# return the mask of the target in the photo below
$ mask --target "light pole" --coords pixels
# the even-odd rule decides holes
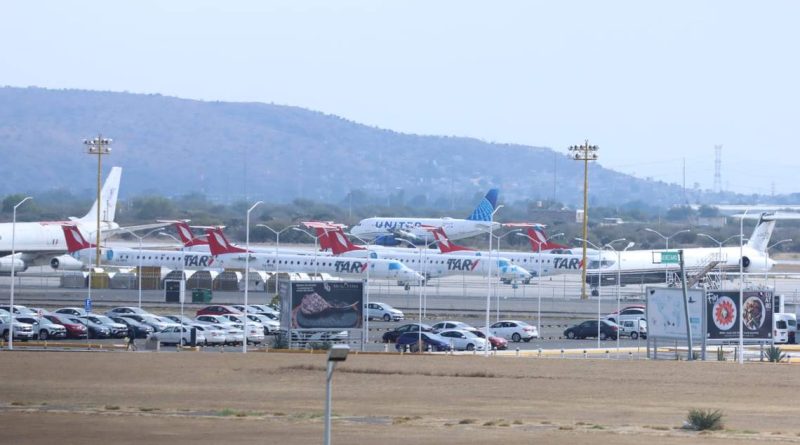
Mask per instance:
[[[692,230],[686,229],[680,230],[676,232],[669,236],[666,236],[655,230],[650,228],[645,228],[644,230],[655,234],[665,240],[665,250],[669,250],[669,240],[679,234],[684,233],[690,232]],[[669,281],[669,274],[668,269],[669,265],[665,264],[665,281]]]
[[[250,226],[250,214],[256,207],[263,203],[262,201],[257,201],[246,211],[246,241],[245,272],[244,304],[244,338],[242,352],[246,354],[247,352],[247,347],[248,339],[247,341],[248,329],[248,303],[249,281],[249,259],[251,255],[249,246]]]
[[[181,277],[179,291],[180,310],[181,318],[181,338],[182,338],[184,327],[184,308],[186,284],[185,273],[186,258],[185,255],[185,244],[174,236],[168,233],[162,231],[158,234],[164,236],[174,239],[181,247]],[[141,273],[141,260],[143,256],[140,253],[140,275]],[[140,280],[140,290],[141,288],[141,278]]]
[[[784,239],[774,243],[766,248],[765,253],[765,267],[764,280],[765,278],[764,285],[766,289],[768,282],[768,272],[769,264],[768,266],[769,256],[769,249],[774,247],[783,243],[792,242],[792,239]]]
[[[349,346],[341,344],[337,344],[330,348],[327,360],[326,387],[325,420],[324,435],[324,445],[330,445],[331,427],[331,385],[333,373],[338,362],[343,362],[345,361],[350,350]]]
[[[744,344],[743,339],[743,320],[742,313],[743,309],[744,275],[744,267],[743,242],[744,238],[743,233],[743,222],[750,209],[748,208],[740,218],[740,233],[739,237],[740,243],[740,252],[739,265],[740,273],[739,277],[740,281],[739,286],[739,308],[737,312],[737,315],[739,319],[739,343],[738,360],[739,364],[744,364],[743,355],[743,348]]]
[[[110,145],[113,139],[107,138],[103,138],[101,134],[97,138],[83,140],[84,145],[87,146],[87,153],[91,155],[96,155],[98,160],[97,173],[97,195],[96,199],[97,207],[96,232],[96,252],[95,267],[100,268],[101,248],[101,228],[100,224],[101,218],[101,208],[103,204],[101,200],[102,160],[102,155],[108,155],[112,152]],[[91,282],[91,272],[89,278]]]
[[[587,239],[588,235],[587,231],[588,227],[588,161],[593,161],[598,159],[598,146],[589,144],[587,139],[583,145],[574,145],[569,147],[570,155],[572,159],[584,162],[584,191],[583,216],[582,239]],[[581,299],[586,299],[586,267],[584,266],[582,273],[582,278]],[[582,248],[582,264],[587,265],[587,243],[584,242]]]
[[[419,284],[420,285],[419,298],[419,307],[418,316],[419,320],[418,333],[418,344],[417,342],[420,354],[422,351],[422,345],[421,336],[422,328],[423,306],[422,301],[424,285],[425,285],[425,269],[423,269],[422,260],[422,248],[418,246],[411,241],[403,238],[395,238],[399,241],[405,242],[410,245],[418,249],[420,265],[419,269],[422,277]],[[426,248],[427,250],[427,243]]]
[[[719,241],[713,237],[707,234],[703,233],[698,233],[697,236],[701,236],[709,239],[718,244],[719,250],[718,257],[720,281],[722,278],[722,271],[723,271],[722,267],[723,262],[722,255],[722,246],[728,241],[732,239],[740,236],[739,234],[731,236],[722,241]]]
[[[490,335],[490,308],[491,302],[492,280],[492,263],[491,259],[492,253],[492,244],[494,217],[495,213],[505,206],[501,204],[497,206],[491,214],[490,219],[489,244],[489,263],[487,281],[487,292],[485,321],[486,325],[486,338],[488,342]],[[484,356],[488,357],[489,353],[489,347],[484,347]]]
[[[614,250],[613,244],[620,241],[626,241],[625,237],[624,238],[616,239],[605,244],[604,247],[610,249],[615,252],[617,259],[617,320],[618,327],[621,327],[620,299],[621,283],[621,251]],[[616,338],[617,348],[617,357],[619,357],[620,343],[620,333],[618,329]],[[636,244],[633,242],[629,242],[623,250],[624,251]],[[638,332],[638,320],[636,328]]]
[[[315,278],[319,277],[318,276],[318,269],[317,265],[318,263],[317,258],[318,246],[318,242],[319,236],[313,235],[307,231],[298,227],[293,227],[292,230],[304,233],[309,236],[313,238],[315,243],[314,254],[314,264],[315,268],[314,270]]]
[[[537,243],[537,261],[538,265],[537,280],[537,331],[541,338],[541,286],[542,266],[541,249],[542,245],[553,239],[564,235],[564,233],[560,233],[554,234],[549,237],[545,237],[544,240],[535,239],[527,234],[523,233],[517,235],[526,237],[531,241]]]
[[[279,247],[280,234],[290,229],[298,227],[297,225],[290,225],[281,230],[277,231],[269,226],[265,224],[257,224],[258,227],[262,227],[268,229],[276,235],[276,241],[275,254],[277,258]],[[275,262],[275,293],[277,294],[278,290],[277,285],[278,285],[279,265],[277,260]]]
[[[598,263],[598,295],[597,318],[598,322],[597,341],[597,348],[600,349],[601,315],[602,284],[602,266],[603,258],[602,251],[603,249],[585,239],[581,238],[575,238],[575,239],[591,246],[598,251],[599,260]],[[588,270],[588,265],[584,262],[584,270]]]
[[[367,273],[365,285],[364,306],[364,331],[362,335],[362,351],[365,351],[369,335],[369,321],[370,287],[369,289],[370,281],[370,270],[372,266],[368,262],[372,257],[373,253],[369,251],[367,262]],[[348,233],[347,235],[354,237],[366,245],[368,252],[370,243],[355,235]]]
[[[511,234],[515,233],[520,232],[521,229],[514,229],[504,234],[499,236],[495,236],[497,239],[497,249],[496,264],[499,264],[500,252],[500,240],[504,237]],[[496,306],[496,321],[499,321],[500,317],[499,308],[500,303],[499,302],[499,293],[497,290],[497,282],[494,283],[495,288]],[[491,251],[490,253],[490,261],[491,259]]]
[[[13,207],[12,227],[11,252],[11,275],[10,298],[10,305],[9,309],[10,315],[10,326],[8,338],[9,338],[9,350],[13,350],[14,324],[15,326],[14,311],[15,283],[15,266],[16,262],[15,251],[15,238],[16,216],[17,208],[27,201],[33,198],[29,196],[23,199]]]
[[[156,228],[142,236],[137,235],[136,233],[125,228],[125,232],[137,238],[138,242],[139,250],[139,263],[137,277],[138,275],[138,307],[141,308],[142,302],[142,265],[143,255],[141,254],[142,248],[142,240],[148,236],[156,232],[161,232],[162,228]]]

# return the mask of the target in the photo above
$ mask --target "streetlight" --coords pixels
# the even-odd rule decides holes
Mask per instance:
[[[588,225],[588,161],[594,161],[598,159],[598,153],[597,155],[598,146],[589,144],[587,139],[583,145],[577,145],[570,146],[568,150],[571,152],[570,157],[575,160],[584,161],[584,191],[583,214],[583,224],[582,239],[587,239],[588,235],[587,231]],[[581,299],[586,299],[586,267],[582,271],[582,278]],[[582,248],[582,263],[587,265],[587,243],[584,242]]]
[[[490,325],[490,308],[491,302],[492,280],[492,263],[491,259],[492,251],[492,243],[494,219],[495,213],[505,206],[500,203],[491,214],[490,219],[489,242],[489,262],[487,282],[486,318],[485,320],[486,324],[486,330],[485,334],[488,342],[490,335],[489,327]],[[489,353],[489,349],[488,346],[484,348],[484,356],[488,357]]]
[[[625,238],[621,238],[610,241],[603,246],[615,252],[617,259],[617,322],[618,326],[621,326],[620,300],[621,282],[621,252],[614,249],[613,244],[620,241],[625,241]],[[620,333],[618,330],[616,339],[617,343],[617,357],[619,357],[620,341]],[[635,242],[629,242],[623,250],[624,252],[629,248],[634,246]],[[636,327],[638,332],[638,321]]]
[[[743,226],[743,222],[750,209],[748,207],[740,218],[740,233],[739,237],[740,243],[740,254],[739,265],[740,273],[739,277],[740,281],[739,286],[739,307],[738,311],[739,325],[739,343],[738,360],[739,364],[744,364],[743,355],[743,348],[744,344],[743,337],[743,318],[741,314],[743,310],[744,274],[744,258],[743,249],[744,245]]]
[[[345,361],[350,350],[349,346],[341,344],[337,344],[330,348],[327,360],[326,387],[325,420],[324,437],[324,445],[330,445],[331,427],[331,385],[333,373],[338,362],[343,362]]]
[[[422,247],[415,244],[411,241],[403,238],[395,238],[398,240],[406,243],[418,249],[419,255],[420,267],[419,269],[421,273],[422,279],[420,280],[419,303],[419,309],[418,316],[419,320],[418,333],[418,344],[417,342],[420,354],[422,351],[422,343],[421,338],[422,328],[423,306],[422,302],[423,294],[423,290],[425,287],[425,279],[426,275],[422,263]],[[426,242],[426,251],[429,245]]]
[[[723,272],[722,265],[723,261],[722,254],[722,246],[728,241],[732,239],[740,236],[739,234],[731,236],[722,241],[719,241],[713,237],[707,234],[703,233],[698,233],[697,236],[701,236],[709,239],[718,244],[719,250],[718,256],[720,281],[722,278],[722,270]]]
[[[280,234],[285,231],[299,226],[293,225],[288,226],[281,230],[277,231],[269,226],[265,224],[257,224],[257,227],[262,227],[268,229],[276,235],[276,241],[275,254],[277,258],[279,247]],[[277,260],[275,262],[275,293],[279,292],[277,286],[278,285],[279,265]]]
[[[181,247],[181,277],[179,291],[179,295],[181,319],[181,339],[183,335],[184,323],[184,308],[186,284],[185,275],[185,267],[186,263],[185,252],[185,244],[180,240],[174,236],[165,232],[161,231],[157,234],[171,238],[177,242]],[[140,276],[141,274],[141,261],[143,257],[140,251]],[[140,294],[141,292],[141,277],[140,279]],[[244,338],[246,339],[246,334]]]
[[[769,253],[768,253],[771,248],[786,242],[791,242],[794,240],[790,239],[785,239],[772,243],[774,244],[768,246],[765,250],[765,272],[764,276],[765,280],[764,285],[767,286],[768,276],[768,269]]]
[[[680,230],[676,232],[669,236],[665,236],[659,232],[653,229],[649,228],[645,228],[644,230],[655,234],[665,240],[665,250],[669,250],[669,240],[677,235],[681,233],[686,233],[691,231],[690,229],[686,229]],[[665,281],[669,281],[669,274],[668,269],[669,265],[665,264]]]
[[[247,341],[248,327],[248,303],[249,281],[249,266],[250,250],[249,246],[250,226],[250,214],[256,207],[263,203],[262,201],[257,201],[246,211],[246,241],[245,272],[244,304],[244,339],[242,347],[242,352],[246,354],[247,352],[247,347],[248,339]]]
[[[598,251],[599,258],[598,265],[598,305],[597,309],[598,321],[597,346],[598,350],[600,348],[601,316],[602,283],[602,263],[603,258],[602,251],[603,249],[585,239],[581,238],[576,238],[574,239],[583,242],[590,245]],[[584,262],[584,271],[588,270],[588,265]]]
[[[317,265],[318,263],[317,258],[318,246],[318,242],[319,236],[312,235],[311,233],[305,230],[298,227],[293,227],[292,230],[304,233],[309,236],[313,238],[315,243],[314,254],[314,264],[315,268],[314,270],[315,278],[318,277],[318,269]]]
[[[500,240],[504,237],[511,234],[521,231],[521,229],[514,229],[504,234],[499,236],[495,236],[497,239],[497,261],[499,264],[500,252]],[[496,321],[499,321],[500,317],[499,310],[499,293],[497,290],[497,284],[495,281],[494,286],[495,284],[496,308]],[[490,262],[491,260],[491,250],[490,252]]]
[[[97,195],[96,199],[97,207],[96,230],[96,255],[95,264],[98,269],[100,267],[101,249],[101,228],[100,224],[101,218],[101,208],[103,203],[101,201],[101,194],[102,156],[111,154],[111,149],[110,145],[113,139],[107,138],[103,138],[101,134],[97,138],[83,140],[84,145],[87,146],[87,153],[91,155],[97,155],[98,162],[97,175]],[[91,282],[91,272],[89,278]]]
[[[537,331],[541,337],[541,283],[542,269],[541,246],[551,240],[564,235],[563,232],[546,237],[542,240],[536,239],[524,233],[520,233],[517,235],[526,237],[531,241],[536,243],[538,252],[537,257],[538,268],[537,277]]]
[[[370,289],[369,287],[370,283],[369,278],[371,266],[368,260],[372,258],[373,253],[370,251],[367,260],[367,274],[365,283],[364,308],[364,315],[363,326],[364,330],[362,336],[362,351],[364,351],[368,342],[369,334],[369,319]],[[367,246],[369,252],[369,248],[370,242],[350,233],[346,235],[356,238]]]
[[[157,228],[152,230],[144,235],[140,236],[133,231],[128,229],[124,229],[127,233],[137,238],[139,247],[139,256],[138,277],[138,307],[141,308],[142,300],[142,263],[143,255],[141,254],[142,248],[142,240],[148,236],[156,232],[160,232],[163,228]]]
[[[16,215],[17,208],[27,201],[33,198],[29,196],[23,199],[13,207],[12,232],[11,247],[12,245],[11,256],[11,275],[10,298],[10,305],[9,309],[10,315],[10,326],[8,338],[9,338],[9,350],[13,350],[14,324],[15,326],[14,313],[15,280],[15,265],[17,260],[15,256],[15,237]]]

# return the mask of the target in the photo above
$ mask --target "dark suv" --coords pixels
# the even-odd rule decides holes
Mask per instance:
[[[413,323],[400,326],[393,330],[388,331],[383,334],[382,339],[384,343],[395,343],[400,335],[404,333],[411,332],[416,333],[420,331],[420,325],[422,332],[431,332],[433,331],[432,327],[426,324]]]
[[[589,337],[598,337],[598,320],[588,320],[564,330],[564,336],[569,339],[583,339]],[[614,323],[603,319],[600,327],[600,331],[599,335],[601,340],[612,339],[616,339],[618,335],[619,330],[618,326]]]

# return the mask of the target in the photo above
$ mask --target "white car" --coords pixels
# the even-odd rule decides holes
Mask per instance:
[[[646,310],[644,306],[636,305],[626,307],[620,310],[619,314],[616,312],[606,315],[604,319],[620,324],[621,321],[630,320],[636,321],[641,319],[646,321]]]
[[[249,314],[248,317],[252,321],[260,323],[264,326],[264,334],[267,335],[276,333],[279,329],[280,325],[278,321],[274,320],[267,316],[263,314]]]
[[[247,341],[253,343],[260,343],[264,341],[265,337],[265,329],[267,329],[261,322],[255,321],[251,318],[247,318]],[[245,324],[244,315],[230,314],[219,315],[244,328]]]
[[[63,307],[65,308],[60,308],[54,311],[55,313],[76,316],[86,316],[87,314],[84,308],[74,307]]]
[[[494,336],[501,337],[514,342],[518,342],[523,341],[528,342],[534,338],[538,338],[539,334],[537,328],[522,321],[516,320],[502,320],[495,323],[490,326],[490,334]]]
[[[32,325],[33,337],[40,340],[46,340],[50,338],[66,338],[67,334],[66,328],[63,325],[54,323],[48,319],[43,317],[17,316],[16,319],[24,323]]]
[[[471,331],[455,329],[449,329],[437,333],[446,341],[449,342],[454,350],[464,350],[468,351],[477,350],[484,350],[486,347],[486,340],[478,336]]]
[[[432,326],[433,332],[437,333],[440,331],[456,329],[459,330],[474,330],[475,328],[466,323],[458,321],[443,321],[437,323]]]
[[[404,319],[404,313],[401,311],[385,303],[377,302],[372,302],[367,304],[367,314],[369,319],[381,319],[386,322],[393,321],[399,321]]]
[[[13,339],[28,340],[32,339],[34,334],[32,325],[20,321],[15,318],[13,322],[13,334],[12,330],[11,316],[5,314],[0,316],[0,330],[2,333],[2,338],[7,342],[9,339],[9,335],[13,335]]]
[[[182,327],[178,325],[177,327],[169,327],[159,332],[154,333],[153,336],[160,342],[166,344],[176,344],[187,345],[191,343],[191,328],[187,327]],[[197,344],[203,344],[207,341],[203,331],[196,331],[196,335],[195,339]]]
[[[150,326],[154,329],[155,332],[159,332],[162,331],[168,327],[175,327],[176,325],[173,321],[169,320],[165,321],[161,319],[161,318],[151,314],[120,314],[119,316],[131,319]]]
[[[205,338],[205,345],[213,346],[216,345],[223,345],[227,343],[227,334],[225,329],[212,325],[194,324],[194,328],[199,332],[202,332]]]

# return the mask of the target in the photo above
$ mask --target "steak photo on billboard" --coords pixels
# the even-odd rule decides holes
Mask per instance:
[[[292,288],[291,297],[291,328],[296,329],[323,329],[328,328],[351,329],[360,328],[362,324],[363,292],[363,282],[301,282],[291,284]]]

